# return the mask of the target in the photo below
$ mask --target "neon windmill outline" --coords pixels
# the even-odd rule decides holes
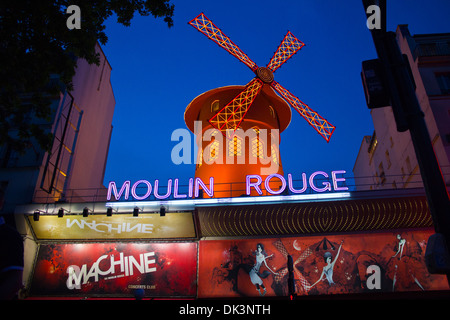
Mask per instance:
[[[289,91],[274,80],[273,73],[305,45],[289,31],[287,33],[266,67],[259,67],[228,37],[208,18],[201,12],[197,17],[193,19],[188,23],[250,68],[256,75],[234,99],[216,113],[213,117],[209,119],[209,123],[215,128],[219,130],[226,136],[227,133],[233,132],[238,128],[259,92],[264,84],[268,84],[318,132],[328,143],[336,127],[330,123]]]

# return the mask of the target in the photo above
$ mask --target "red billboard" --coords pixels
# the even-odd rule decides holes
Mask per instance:
[[[293,271],[297,295],[344,294],[348,293],[413,291],[430,290],[449,290],[446,277],[442,275],[430,275],[427,269],[424,257],[427,241],[432,232],[428,231],[407,231],[384,233],[335,235],[261,239],[219,240],[201,241],[199,249],[199,267],[198,294],[199,298],[216,297],[288,296],[288,274],[287,259],[289,254],[293,259]]]
[[[196,296],[197,264],[197,243],[188,243],[81,243],[59,244],[41,244],[39,250],[30,290],[32,295],[47,296],[57,296],[80,295],[84,296],[99,295],[132,296],[139,290],[140,294],[152,297],[169,297]]]

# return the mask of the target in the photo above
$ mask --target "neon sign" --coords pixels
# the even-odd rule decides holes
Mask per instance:
[[[119,191],[118,190],[115,182],[111,181],[108,186],[107,201],[111,200],[113,193],[116,200],[119,200],[123,194],[124,200],[128,200],[130,195],[136,200],[144,200],[151,196],[153,190],[153,194],[156,199],[163,200],[169,198],[172,194],[174,199],[192,198],[194,196],[198,199],[201,185],[203,191],[210,197],[214,197],[214,178],[211,176],[209,183],[209,187],[199,178],[190,178],[188,186],[188,194],[179,194],[179,179],[169,179],[166,189],[166,193],[163,195],[159,193],[159,180],[155,180],[153,189],[152,184],[147,180],[137,180],[131,187],[131,181],[129,180],[125,181]],[[138,195],[137,192],[138,187],[142,184],[146,186],[146,191],[144,195]],[[173,193],[172,190],[172,184],[173,186]]]
[[[252,190],[256,191],[259,195],[263,195],[262,186],[271,195],[279,195],[287,191],[293,194],[301,194],[305,192],[309,186],[312,191],[319,193],[337,191],[346,191],[349,189],[345,185],[345,178],[339,175],[345,174],[345,170],[332,171],[330,177],[325,171],[317,171],[313,173],[307,178],[306,173],[302,173],[302,188],[294,188],[293,178],[292,174],[287,174],[287,179],[283,176],[279,174],[271,174],[264,178],[259,175],[246,175],[245,188],[247,196],[251,195]],[[187,193],[181,193],[179,186],[179,179],[169,179],[164,191],[161,193],[159,180],[155,180],[153,184],[147,180],[139,180],[132,184],[130,180],[125,181],[119,190],[114,181],[109,182],[107,196],[108,202],[114,197],[115,200],[119,200],[123,197],[124,200],[128,200],[131,196],[135,200],[145,200],[153,195],[156,199],[163,200],[170,198],[179,199],[198,198],[200,194],[200,189],[210,197],[214,197],[214,177],[210,177],[208,184],[198,178],[189,178]],[[273,190],[271,186],[271,182],[278,182],[282,184],[278,190]],[[316,177],[331,178],[331,182],[326,180],[318,183]],[[138,194],[137,189],[145,191]]]
[[[308,184],[307,183],[306,174],[302,173],[302,189],[294,189],[293,184],[292,174],[288,174],[288,182],[281,174],[272,174],[266,177],[264,184],[265,188],[269,193],[273,195],[277,195],[283,193],[286,189],[286,184],[288,184],[289,191],[295,194],[299,194],[304,193],[307,189]],[[329,177],[327,173],[322,171],[317,171],[310,175],[308,181],[310,186],[312,190],[319,193],[328,191],[332,191],[331,183],[327,181],[322,183],[323,187],[317,187],[314,182],[314,178],[319,175],[321,175],[326,178]],[[262,184],[262,180],[261,176],[257,175],[247,175],[246,180],[246,194],[250,195],[252,186],[256,190],[259,195],[263,195],[260,185]],[[332,171],[331,176],[332,177],[333,189],[335,191],[344,191],[348,190],[348,187],[339,187],[337,182],[345,182],[345,178],[338,178],[336,174],[344,174],[347,172],[343,170],[337,171]],[[273,178],[277,178],[281,183],[280,189],[276,191],[271,189],[270,184]],[[256,182],[252,182],[252,179],[256,179]]]

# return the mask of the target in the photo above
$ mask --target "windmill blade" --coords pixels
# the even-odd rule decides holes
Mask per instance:
[[[290,93],[290,92],[274,80],[271,85],[294,109],[298,111],[303,118],[312,126],[313,126],[320,135],[321,135],[328,143],[336,127],[329,123],[326,119],[322,118],[319,114],[310,108],[299,99]]]
[[[305,44],[297,38],[289,31],[288,32],[266,67],[273,72],[277,69],[302,48]]]
[[[231,101],[209,120],[210,124],[214,127],[222,132],[226,137],[226,133],[233,133],[239,126],[244,117],[263,85],[262,81],[257,78],[255,78],[248,83],[244,90]]]
[[[188,23],[210,39],[223,48],[238,59],[245,64],[254,72],[258,67],[246,54],[241,51],[239,47],[235,44],[209,19],[202,13]]]

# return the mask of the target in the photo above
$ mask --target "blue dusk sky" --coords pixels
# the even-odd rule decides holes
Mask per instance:
[[[249,68],[187,23],[202,12],[210,19],[259,66],[266,66],[288,30],[305,43],[304,47],[275,72],[275,80],[337,127],[329,144],[293,109],[291,124],[281,135],[280,151],[285,174],[292,173],[295,179],[300,179],[302,172],[345,170],[350,178],[363,136],[373,134],[373,123],[366,104],[360,76],[362,61],[377,58],[370,32],[366,26],[366,18],[361,0],[338,1],[330,0],[297,0],[287,1],[247,0],[187,1],[171,0],[175,7],[173,28],[168,28],[161,18],[135,16],[129,28],[117,23],[115,18],[108,19],[106,31],[109,39],[103,49],[112,67],[111,81],[116,102],[112,135],[104,182],[106,186],[110,180],[116,182],[159,179],[164,186],[168,178],[179,178],[182,185],[195,173],[195,164],[174,164],[171,159],[171,151],[178,142],[170,140],[174,130],[186,128],[184,114],[187,105],[200,94],[218,87],[246,84],[255,76]],[[450,0],[396,0],[387,2],[387,29],[394,32],[399,24],[407,24],[411,34],[441,33],[450,32]]]

